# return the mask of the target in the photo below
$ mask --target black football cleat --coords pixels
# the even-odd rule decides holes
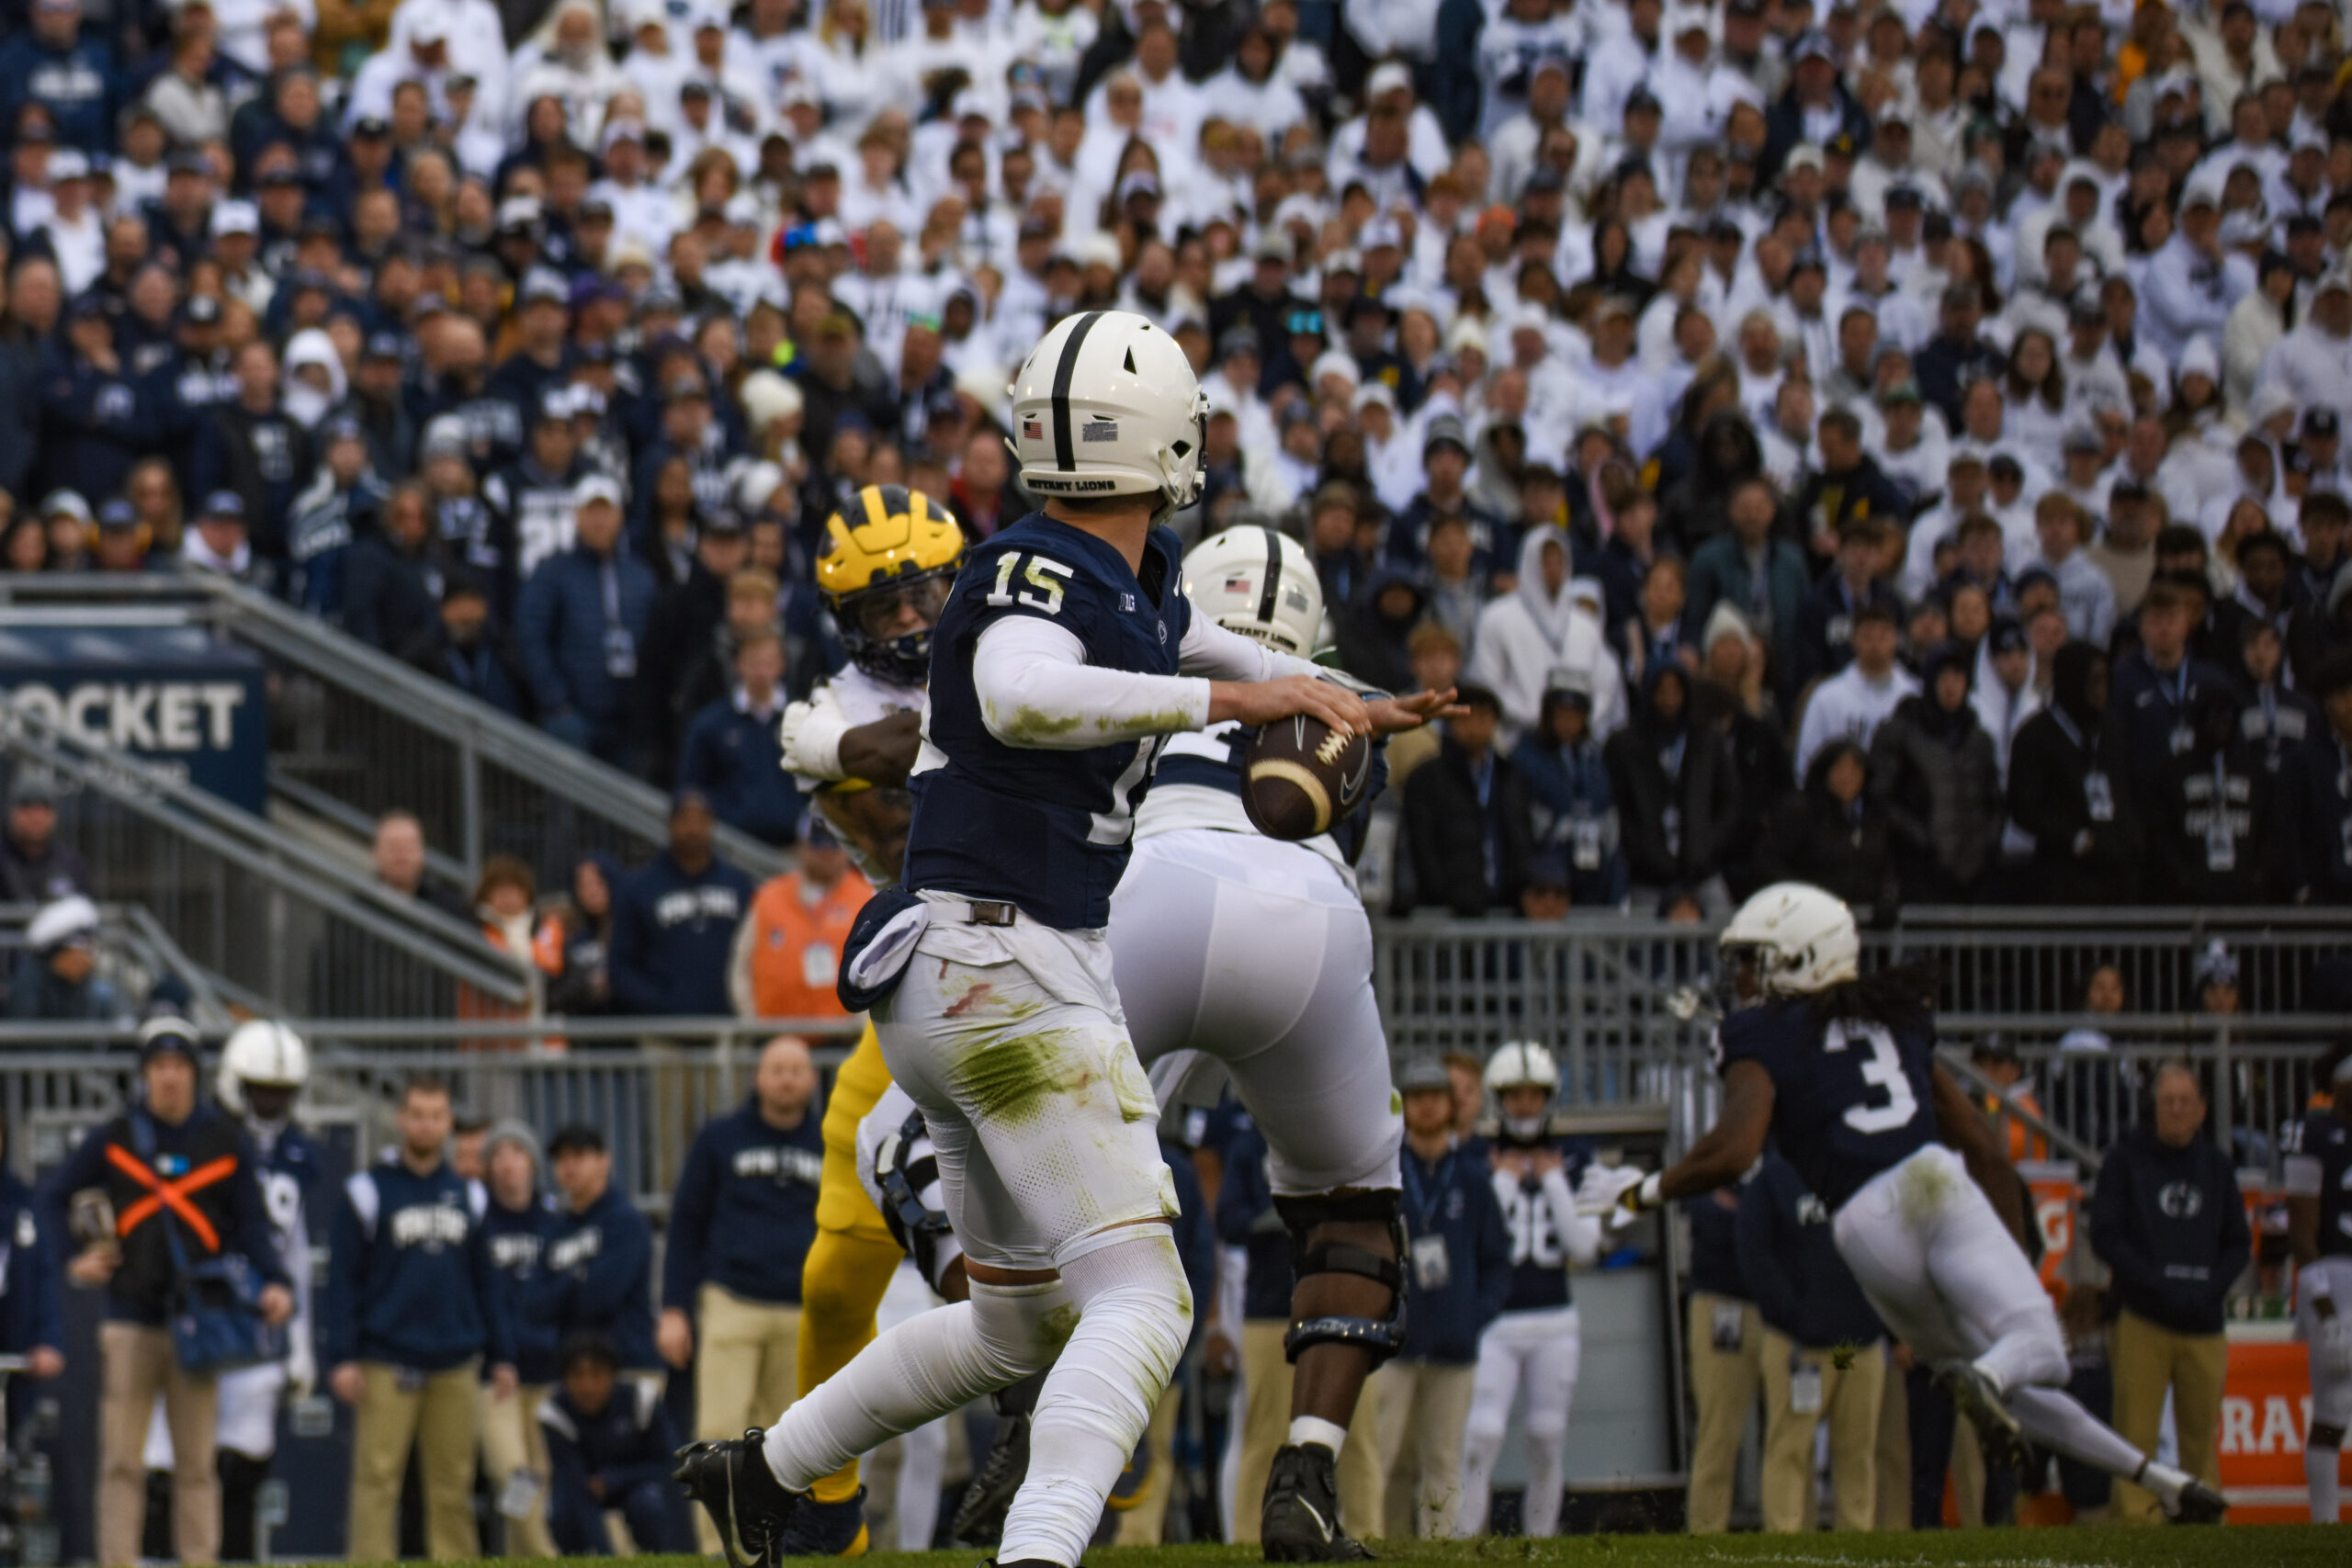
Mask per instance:
[[[1336,1485],[1336,1455],[1324,1444],[1292,1444],[1279,1448],[1271,1466],[1261,1507],[1261,1544],[1265,1561],[1272,1562],[1351,1562],[1373,1559],[1374,1554],[1341,1528]]]
[[[1957,1359],[1936,1367],[1933,1378],[1951,1396],[1956,1409],[1974,1428],[1987,1465],[2008,1470],[2021,1469],[2028,1461],[2028,1445],[2016,1417],[2006,1408],[1991,1378],[1971,1361]]]
[[[2197,1478],[2192,1477],[2181,1490],[2168,1516],[2172,1523],[2189,1525],[2219,1524],[2222,1522],[2230,1506],[2224,1495]]]
[[[775,1568],[780,1557],[794,1554],[784,1544],[793,1534],[797,1516],[811,1503],[805,1494],[792,1492],[776,1480],[763,1455],[763,1429],[752,1427],[741,1438],[698,1441],[678,1450],[679,1464],[673,1474],[692,1500],[707,1510],[715,1523],[729,1568]]]
[[[1023,1413],[1001,1416],[992,1445],[978,1474],[968,1483],[951,1523],[952,1540],[978,1544],[990,1543],[1001,1538],[1004,1518],[1025,1476],[1029,1459],[1030,1415]]]

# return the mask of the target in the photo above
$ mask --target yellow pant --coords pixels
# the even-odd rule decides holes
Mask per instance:
[[[2179,1452],[2179,1468],[2218,1488],[2218,1431],[2227,1365],[2227,1343],[2223,1334],[2190,1335],[2175,1333],[2126,1310],[2120,1314],[2110,1337],[2115,1431],[2144,1453],[2154,1453],[2167,1389],[2172,1396]],[[2161,1508],[2153,1494],[2120,1480],[2115,1488],[2116,1517],[2124,1522],[2149,1523],[2162,1519]]]
[[[1288,1439],[1295,1370],[1282,1348],[1289,1325],[1284,1320],[1255,1320],[1243,1323],[1242,1354],[1245,1397],[1244,1428],[1235,1483],[1235,1540],[1253,1544],[1261,1540],[1262,1499],[1273,1455]],[[1368,1379],[1360,1395],[1339,1461],[1337,1480],[1343,1528],[1360,1541],[1383,1536],[1383,1483],[1375,1412],[1376,1379]]]
[[[485,1384],[480,1391],[481,1443],[483,1470],[489,1480],[493,1503],[499,1500],[509,1477],[518,1471],[526,1471],[539,1479],[538,1495],[526,1518],[505,1517],[505,1556],[548,1558],[558,1555],[546,1522],[546,1489],[550,1478],[550,1462],[537,1411],[552,1391],[549,1385],[520,1387],[512,1398],[497,1399]]]
[[[811,1390],[846,1365],[876,1335],[876,1313],[903,1254],[857,1179],[855,1137],[858,1125],[892,1081],[870,1021],[852,1054],[838,1071],[821,1125],[825,1149],[816,1215],[818,1232],[804,1263],[801,1317],[797,1352],[798,1390]],[[813,1485],[813,1495],[824,1502],[844,1500],[856,1490],[858,1469],[855,1461]]]
[[[428,1555],[437,1561],[470,1559],[480,1555],[471,1497],[479,1436],[479,1365],[471,1359],[459,1366],[410,1382],[413,1375],[384,1363],[362,1362],[367,1387],[355,1416],[351,1507],[347,1540],[349,1555],[354,1562],[390,1562],[397,1557],[397,1518],[401,1489],[412,1444],[418,1451],[424,1495]]]
[[[1851,1353],[1841,1370],[1837,1351],[1799,1348],[1791,1338],[1767,1328],[1759,1371],[1765,1390],[1766,1421],[1762,1471],[1764,1530],[1781,1533],[1812,1531],[1816,1512],[1814,1461],[1815,1432],[1826,1420],[1829,1427],[1836,1528],[1841,1530],[1868,1531],[1875,1523],[1875,1457],[1887,1362],[1876,1342]],[[1800,1366],[1818,1374],[1819,1402],[1808,1414],[1794,1410],[1793,1393]]]

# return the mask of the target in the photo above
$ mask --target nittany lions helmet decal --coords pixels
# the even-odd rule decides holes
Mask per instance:
[[[900,684],[920,683],[928,674],[933,626],[943,608],[966,547],[962,528],[933,498],[899,485],[865,486],[851,502],[828,517],[814,569],[817,584],[852,660],[872,676]]]
[[[1764,887],[1743,904],[1717,939],[1726,957],[1744,953],[1754,955],[1758,984],[1766,996],[1811,994],[1859,976],[1860,937],[1851,911],[1842,900],[1813,885],[1785,881]]]
[[[1201,460],[1208,405],[1189,360],[1171,336],[1135,311],[1094,310],[1069,316],[1050,329],[1031,353],[1009,389],[1013,427],[1011,444],[1023,485],[1042,498],[1156,495],[1155,522],[1196,501],[1204,483]]]
[[[1227,629],[1301,658],[1311,657],[1317,648],[1324,616],[1323,595],[1306,549],[1272,527],[1236,527],[1205,538],[1186,554],[1183,564],[1184,589],[1195,610]]]

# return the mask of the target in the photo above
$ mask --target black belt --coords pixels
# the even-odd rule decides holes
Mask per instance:
[[[1016,923],[1017,907],[1010,901],[976,900],[969,900],[966,922],[996,927],[1012,927]]]

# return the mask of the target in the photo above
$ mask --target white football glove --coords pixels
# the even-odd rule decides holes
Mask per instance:
[[[1606,1222],[1610,1231],[1614,1232],[1630,1225],[1646,1213],[1657,1209],[1662,1203],[1660,1173],[1652,1172],[1622,1189]]]
[[[307,1332],[298,1332],[285,1364],[290,1393],[295,1400],[308,1399],[315,1391],[318,1378],[316,1357]]]
[[[1595,1162],[1585,1167],[1576,1193],[1579,1213],[1605,1214],[1614,1208],[1621,1194],[1628,1188],[1640,1185],[1643,1174],[1639,1169],[1627,1166],[1605,1166]]]
[[[778,724],[782,770],[794,775],[824,779],[837,778],[840,773],[839,753],[841,729],[819,717],[816,703],[806,699],[787,705]]]

